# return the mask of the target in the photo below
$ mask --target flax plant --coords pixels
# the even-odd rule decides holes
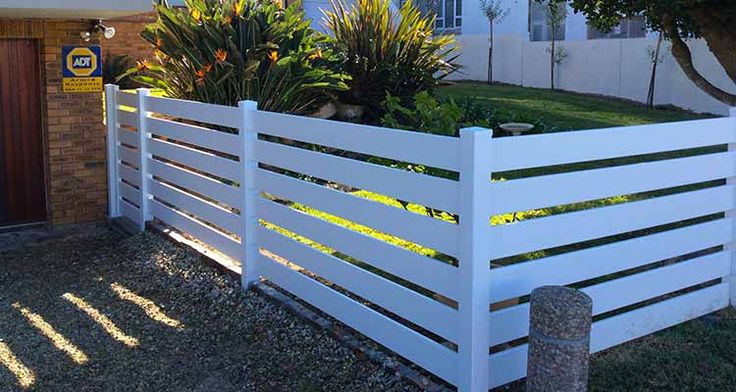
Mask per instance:
[[[377,120],[383,115],[382,103],[388,93],[408,104],[419,91],[430,91],[439,85],[440,80],[456,70],[456,43],[453,35],[434,35],[435,17],[433,13],[424,14],[408,0],[403,3],[397,13],[392,12],[389,0],[356,0],[354,4],[349,6],[341,0],[331,0],[333,11],[324,11],[324,21],[328,31],[336,39],[336,47],[346,59],[343,69],[351,78],[350,89],[339,94],[340,100],[344,103],[366,106],[368,117]]]
[[[186,0],[186,8],[174,8],[165,2],[154,5],[159,19],[140,34],[152,45],[155,52],[156,62],[140,62],[127,74],[136,74],[136,80],[149,86],[162,89],[169,97],[233,106],[239,101],[249,99],[258,101],[259,109],[298,114],[308,113],[333,99],[336,92],[347,89],[346,76],[338,71],[339,59],[331,49],[331,39],[313,30],[296,2],[284,9],[279,0]]]

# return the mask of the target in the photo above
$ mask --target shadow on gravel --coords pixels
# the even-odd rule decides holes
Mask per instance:
[[[128,238],[103,230],[95,234],[78,236],[0,254],[0,390],[75,391],[322,391],[354,391],[413,390],[384,368],[360,359],[333,339],[255,293],[243,293],[236,282],[206,267],[195,257],[152,233]]]

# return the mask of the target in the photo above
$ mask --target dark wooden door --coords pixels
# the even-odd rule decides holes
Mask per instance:
[[[46,205],[41,113],[42,101],[41,97],[39,49],[37,41],[22,39],[0,39],[0,226],[39,222],[46,220]]]

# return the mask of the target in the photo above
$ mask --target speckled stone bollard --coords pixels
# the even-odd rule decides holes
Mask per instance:
[[[530,323],[527,378],[527,392],[578,392],[587,391],[589,364],[590,333],[592,318],[592,299],[578,290],[557,286],[546,286],[535,289],[531,294],[530,305]]]

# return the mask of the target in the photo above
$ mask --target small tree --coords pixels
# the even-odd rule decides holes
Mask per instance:
[[[550,41],[550,47],[547,51],[550,55],[550,88],[555,91],[555,71],[556,65],[560,64],[564,60],[567,55],[567,51],[564,48],[556,49],[556,41],[558,33],[564,25],[567,14],[566,2],[560,2],[541,0],[536,0],[539,2],[546,5],[545,10],[545,18],[551,34]]]
[[[480,8],[489,21],[489,39],[488,62],[488,84],[493,84],[493,69],[494,23],[500,23],[510,12],[509,8],[503,8],[501,4],[503,0],[480,0]]]
[[[648,46],[648,52],[652,66],[650,81],[647,98],[647,105],[649,108],[653,108],[654,104],[655,85],[656,79],[656,75],[658,64],[662,63],[663,59],[660,53],[661,46],[663,38],[661,33],[658,38],[656,46],[653,48]]]

